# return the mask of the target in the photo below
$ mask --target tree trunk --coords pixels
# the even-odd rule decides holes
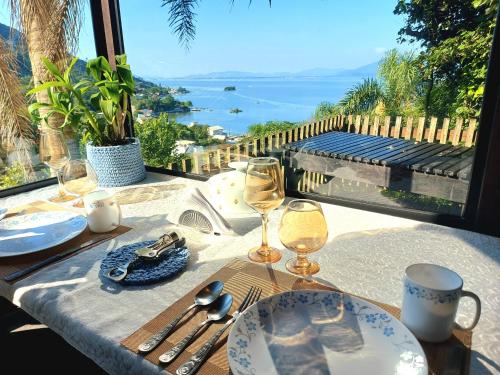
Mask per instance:
[[[42,61],[42,57],[48,58],[51,61],[62,71],[67,67],[69,60],[69,56],[67,44],[65,39],[64,20],[67,3],[60,0],[47,0],[43,1],[19,0],[19,13],[21,25],[23,30],[31,63],[33,79],[35,86],[52,79],[50,72],[47,71]],[[50,116],[45,122],[42,119],[41,128],[60,128],[64,121],[64,117],[56,113]],[[49,98],[46,91],[41,91],[36,94],[36,101],[42,103],[49,103]],[[75,137],[74,130],[65,127],[64,132],[67,138],[70,139]],[[45,109],[41,109],[39,114],[43,117],[47,113]]]

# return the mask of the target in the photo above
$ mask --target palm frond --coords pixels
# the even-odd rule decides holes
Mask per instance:
[[[34,132],[31,126],[20,82],[17,74],[16,63],[16,56],[6,41],[0,36],[0,118],[2,119],[0,123],[0,143],[2,147],[7,150],[13,147],[19,151],[19,156],[26,161],[29,156],[29,149],[34,140]],[[22,163],[24,166],[28,163]]]
[[[27,43],[30,57],[43,55],[52,61],[57,62],[59,69],[64,69],[69,62],[69,55],[75,53],[78,46],[79,34],[82,24],[84,0],[8,0],[11,14],[11,25],[19,30]],[[35,61],[31,60],[34,73],[45,69],[36,69],[42,66],[41,61]],[[38,80],[44,81],[46,77],[34,77]]]
[[[185,48],[189,49],[189,43],[194,39],[196,32],[195,20],[196,14],[194,10],[198,5],[199,0],[162,0],[162,7],[167,6],[169,15],[169,26],[173,29],[174,33],[178,36],[180,44],[185,46]],[[272,7],[272,0],[268,0],[269,6]],[[234,5],[234,0],[230,0],[231,5]],[[252,0],[249,0],[249,7],[252,3]]]
[[[338,102],[344,114],[358,114],[367,113],[373,111],[384,98],[383,90],[377,80],[370,78],[364,80],[362,83],[358,84],[348,91],[345,96]]]
[[[198,0],[162,0],[162,7],[167,5],[169,16],[169,26],[173,29],[174,33],[178,36],[180,44],[184,45],[187,48],[189,48],[189,44],[194,38],[196,32],[195,21],[196,13],[193,11],[198,4]]]

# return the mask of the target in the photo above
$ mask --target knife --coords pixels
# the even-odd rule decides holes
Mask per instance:
[[[99,244],[108,240],[112,238],[112,235],[103,236],[89,240],[79,245],[52,256],[30,266],[24,269],[13,272],[2,278],[8,282],[12,281],[26,275],[43,267],[50,264],[58,261],[80,250],[90,246]]]

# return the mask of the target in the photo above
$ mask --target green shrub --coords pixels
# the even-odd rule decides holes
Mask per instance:
[[[178,129],[178,124],[174,121],[169,121],[168,114],[162,114],[157,118],[150,119],[141,124],[136,124],[135,128],[136,134],[140,141],[142,153],[145,163],[150,166],[164,167],[169,163],[179,162],[183,157],[176,152],[176,142],[179,138]]]
[[[0,177],[0,189],[5,189],[17,186],[25,183],[26,181],[24,168],[20,164],[16,163],[16,164],[6,168],[5,169]]]
[[[260,123],[249,126],[248,131],[248,136],[251,138],[258,138],[285,131],[289,130],[298,126],[298,124],[296,123],[285,121],[268,121],[265,123]]]

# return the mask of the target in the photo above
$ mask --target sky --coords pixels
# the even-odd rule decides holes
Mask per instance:
[[[200,0],[196,12],[196,37],[188,50],[181,46],[168,24],[168,9],[161,6],[161,0],[120,0],[125,49],[134,74],[146,77],[164,78],[233,70],[258,73],[293,72],[314,68],[354,68],[379,60],[388,49],[398,47],[405,50],[409,47],[397,44],[397,33],[403,24],[403,18],[392,13],[397,0],[273,0],[270,8],[267,0],[253,0],[250,6],[248,0],[235,0],[233,7],[230,0]],[[87,59],[95,55],[91,21],[87,8],[81,35],[78,56]],[[0,22],[8,23],[9,16],[4,4],[0,11]]]

